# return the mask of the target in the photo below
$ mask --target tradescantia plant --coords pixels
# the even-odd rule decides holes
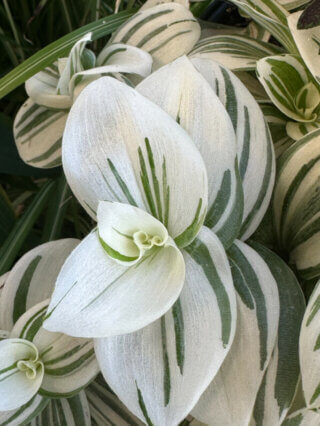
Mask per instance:
[[[200,37],[200,26],[184,1],[175,3],[150,0],[117,30],[97,56],[85,46],[92,39],[89,33],[75,43],[69,54],[25,82],[29,98],[15,119],[15,137],[22,159],[44,169],[62,163],[64,174],[74,195],[91,219],[92,229],[83,240],[63,239],[40,245],[24,255],[0,282],[0,396],[0,425],[32,424],[173,426],[180,425],[281,425],[319,423],[318,403],[319,385],[310,367],[317,368],[318,332],[316,325],[318,289],[311,297],[305,314],[305,298],[293,272],[276,254],[254,241],[255,234],[269,206],[275,178],[275,156],[269,129],[258,104],[240,79],[225,67],[193,48]],[[312,217],[285,210],[293,192],[286,188],[288,170],[294,170],[301,177],[294,150],[282,163],[283,185],[276,188],[274,203],[283,206],[284,216],[278,219],[284,243],[302,244],[290,236],[299,222],[307,235],[313,230]],[[267,25],[278,33],[284,46],[292,49],[294,41],[283,25],[276,27],[274,16]],[[311,156],[310,171],[315,163],[308,139],[299,145],[302,154]],[[304,403],[296,408],[301,373]],[[269,55],[281,50],[265,43],[262,51]],[[318,191],[311,184],[308,194],[311,204]],[[253,32],[265,40],[265,32],[254,26]],[[244,82],[248,76],[238,74]]]

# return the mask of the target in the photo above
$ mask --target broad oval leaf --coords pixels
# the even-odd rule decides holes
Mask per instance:
[[[298,281],[289,267],[275,254],[261,245],[251,241],[250,246],[254,248],[264,260],[267,264],[277,284],[278,288],[280,304],[280,314],[277,341],[258,393],[253,413],[253,418],[250,424],[258,426],[273,426],[277,424],[282,424],[294,398],[299,381],[300,376],[299,359],[299,337],[301,324],[305,309],[305,300]]]
[[[255,70],[257,61],[262,58],[280,53],[284,50],[272,44],[242,35],[218,35],[202,39],[198,42],[188,56],[215,60],[232,71],[248,71]]]
[[[299,140],[283,153],[278,162],[278,173],[273,200],[273,208],[274,220],[280,246],[284,250],[290,254],[290,260],[305,279],[313,278],[319,275],[320,269],[319,239],[320,231],[319,211],[320,207],[319,186],[319,168],[320,156],[319,152],[320,134],[320,128]]]
[[[279,316],[279,297],[276,282],[268,266],[256,251],[240,241],[236,241],[231,247],[228,252],[237,299],[237,323],[235,336],[232,347],[218,373],[201,397],[197,405],[192,411],[192,415],[201,421],[212,426],[241,426],[249,424],[259,388],[270,359],[276,340]]]
[[[164,317],[135,333],[95,340],[95,348],[99,364],[106,381],[128,408],[140,419],[149,425],[170,426],[177,425],[188,414],[219,369],[232,344],[235,330],[236,316],[236,302],[230,269],[224,249],[217,237],[208,229],[203,227],[196,240],[184,253],[186,265],[186,281],[180,297],[172,309]]]
[[[221,65],[211,60],[192,57],[191,61],[195,67],[205,78],[216,93],[229,114],[236,134],[239,171],[242,182],[244,197],[244,210],[241,229],[238,238],[244,240],[249,238],[258,227],[266,211],[270,201],[275,175],[274,153],[270,133],[258,104],[246,88],[237,77]]]
[[[302,324],[300,338],[300,361],[302,381],[302,385],[306,402],[308,408],[318,408],[320,399],[320,359],[319,355],[320,351],[320,320],[320,283],[318,282],[309,300]]]
[[[223,105],[204,77],[200,74],[186,57],[182,57],[158,70],[137,86],[137,90],[158,105],[175,119],[189,134],[203,157],[206,167],[208,178],[208,212],[206,218],[206,225],[214,231],[226,247],[230,246],[239,233],[242,219],[243,199],[243,193],[238,170],[236,140],[231,120]]]
[[[44,396],[56,398],[73,396],[83,389],[95,378],[99,371],[93,348],[93,343],[91,340],[72,337],[58,333],[52,333],[45,330],[42,326],[47,310],[49,301],[47,300],[34,306],[21,316],[12,329],[10,336],[12,339],[17,338],[32,342],[39,352],[39,358],[43,364],[44,368],[44,372],[43,379],[40,385],[39,393]]]
[[[192,241],[198,232],[204,220],[207,206],[207,175],[202,157],[185,131],[164,111],[134,90],[110,77],[102,77],[85,88],[71,109],[63,138],[63,165],[67,180],[77,198],[91,216],[95,219],[98,200],[115,201],[131,204],[147,211],[162,222],[179,247],[184,247]]]
[[[48,311],[45,328],[52,331],[59,331],[68,334],[81,337],[103,337],[132,332],[144,327],[157,319],[169,310],[179,296],[184,282],[185,270],[183,258],[180,252],[173,243],[147,254],[137,263],[126,265],[118,263],[108,255],[100,241],[97,231],[92,231],[73,252],[66,261],[60,272]]]
[[[154,7],[145,9],[138,12],[115,32],[111,38],[110,43],[123,43],[132,45],[140,48],[151,54],[154,60],[154,69],[164,65],[185,54],[189,53],[200,36],[200,25],[187,8],[176,2],[158,4]]]
[[[77,246],[80,240],[72,239],[64,239],[56,241],[49,242],[36,247],[22,256],[9,273],[6,278],[6,285],[1,293],[0,304],[0,328],[10,331],[15,323],[29,308],[51,296],[59,272],[64,262],[73,249]]]

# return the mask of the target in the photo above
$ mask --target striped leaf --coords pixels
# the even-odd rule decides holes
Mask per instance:
[[[320,359],[319,355],[320,349],[320,297],[320,283],[319,281],[309,300],[302,324],[300,336],[300,361],[302,381],[302,385],[307,406],[310,408],[318,408],[320,399]]]
[[[293,413],[289,416],[287,418],[282,424],[282,426],[319,426],[320,422],[320,415],[319,411],[306,409],[302,409]]]
[[[20,426],[29,425],[32,420],[38,416],[42,412],[49,402],[49,399],[41,396],[42,395],[35,395],[33,398],[17,410],[5,411],[0,412],[0,426]]]
[[[81,391],[79,394],[70,398],[52,399],[50,401],[39,415],[32,420],[29,426],[89,426],[91,425],[89,404],[85,392]]]
[[[39,351],[39,358],[44,366],[44,376],[40,387],[39,392],[43,396],[56,398],[61,397],[69,397],[73,396],[88,385],[95,377],[99,371],[94,352],[92,341],[87,339],[81,339],[47,331],[42,326],[46,313],[49,301],[47,300],[34,306],[21,316],[14,326],[10,335],[11,339],[17,338],[32,342]]]
[[[288,133],[288,122],[287,117],[272,104],[262,104],[261,107],[270,130],[274,147],[276,159],[287,149],[292,145],[294,141]],[[298,123],[303,125],[306,123]]]
[[[306,29],[299,28],[299,20],[303,11],[299,11],[291,14],[288,18],[288,24],[293,37],[298,48],[299,52],[307,67],[317,81],[320,82],[320,55],[319,51],[320,43],[320,26],[318,25],[314,27]]]
[[[30,98],[20,108],[14,120],[14,136],[20,157],[22,158],[24,162],[35,167],[42,168],[50,168],[59,166],[61,163],[61,145],[63,132],[68,115],[68,111],[51,109],[38,105]]]
[[[236,302],[230,269],[224,249],[217,237],[207,228],[203,227],[195,242],[184,251],[186,266],[186,281],[179,300],[164,317],[135,333],[95,340],[95,348],[99,364],[106,381],[121,400],[140,420],[149,425],[170,426],[176,425],[186,417],[219,369],[232,344],[235,330],[236,316]]]
[[[280,313],[277,342],[259,390],[253,413],[252,425],[261,426],[273,426],[279,424],[284,420],[293,400],[299,380],[300,373],[299,362],[299,336],[300,328],[305,309],[305,300],[299,284],[293,273],[287,265],[275,254],[257,243],[251,242],[250,246],[255,249],[268,265],[274,277],[278,287],[280,303]]]
[[[278,0],[278,1],[285,9],[289,11],[297,8],[309,2],[309,0]],[[289,17],[288,19],[290,19]]]
[[[269,57],[262,59],[257,62],[257,75],[273,103],[286,115],[293,120],[304,122],[310,122],[318,120],[320,97],[320,93],[316,83],[300,57],[295,55],[287,54],[283,55]]]
[[[261,111],[256,101],[235,75],[216,62],[193,57],[192,62],[195,67],[205,78],[216,93],[230,116],[236,135],[238,145],[237,149],[239,170],[244,193],[244,210],[241,229],[239,237],[244,240],[250,237],[257,228],[267,209],[271,196],[275,176],[274,153],[270,134]]]
[[[240,10],[241,10],[251,17],[254,21],[258,23],[277,39],[290,53],[297,53],[297,50],[294,41],[287,25],[287,17],[289,14],[284,7],[281,6],[280,3],[275,0],[232,0],[232,2],[238,6]]]
[[[259,254],[244,243],[237,241],[228,251],[236,294],[238,307],[236,333],[232,347],[219,371],[192,411],[192,415],[201,421],[212,426],[240,426],[249,424],[258,391],[273,350],[276,340],[279,316],[279,297],[276,282],[268,266]]]
[[[302,138],[309,133],[320,128],[320,121],[313,122],[309,123],[294,122],[291,121],[286,124],[286,129],[288,136],[294,140],[298,140]]]
[[[282,49],[274,45],[242,35],[217,35],[215,36],[202,39],[198,42],[190,53],[190,56],[211,59],[220,63],[224,66],[233,71],[244,71],[255,70],[257,61],[262,58],[281,53]]]
[[[200,36],[200,26],[189,10],[185,7],[175,2],[158,4],[157,6],[141,10],[130,19],[115,32],[111,38],[110,43],[122,43],[132,45],[140,48],[146,51],[152,55],[155,69],[185,54],[189,53]]]
[[[130,17],[134,13],[131,11],[124,11],[124,12],[101,18],[101,19],[84,26],[64,36],[45,47],[18,66],[0,80],[0,97],[2,97],[9,93],[29,78],[53,63],[57,59],[65,56],[69,53],[73,45],[87,33],[92,31],[92,41],[111,33],[114,31]]]
[[[70,113],[64,135],[62,153],[64,170],[68,183],[77,198],[91,216],[95,219],[98,200],[115,201],[130,204],[147,211],[162,222],[179,247],[184,247],[192,241],[198,232],[204,220],[207,206],[207,177],[205,165],[201,156],[188,134],[166,113],[153,103],[128,86],[110,77],[102,77],[89,85],[79,96]]]
[[[320,272],[320,262],[319,239],[320,232],[319,211],[320,207],[319,186],[319,166],[320,158],[319,153],[320,129],[307,135],[292,145],[288,150],[283,153],[278,162],[278,176],[274,192],[273,205],[274,220],[281,249],[291,254],[290,259],[304,279],[310,279],[318,276]]]
[[[208,83],[185,56],[159,69],[136,87],[139,92],[154,102],[173,117],[189,134],[203,157],[206,167],[208,178],[208,212],[206,218],[206,223],[217,235],[226,247],[230,246],[239,233],[242,219],[243,199],[243,193],[237,165],[237,151],[235,134],[230,117],[219,99]]]
[[[125,406],[114,394],[107,385],[102,377],[98,376],[98,378],[87,387],[85,392],[89,403],[90,411],[93,422],[94,425],[101,426],[110,426],[114,425],[121,426],[142,426],[146,423],[142,422],[128,410]]]
[[[6,284],[1,293],[0,304],[0,328],[10,331],[15,323],[29,308],[51,296],[58,274],[65,260],[78,243],[77,239],[64,239],[40,245],[25,254],[20,259],[6,277]]]

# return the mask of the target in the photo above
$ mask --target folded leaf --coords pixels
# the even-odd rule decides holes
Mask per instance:
[[[298,140],[302,138],[309,133],[320,128],[320,121],[307,123],[295,122],[289,121],[291,122],[287,122],[286,129],[288,136],[294,140]]]
[[[214,60],[231,70],[236,71],[244,71],[255,70],[257,61],[262,58],[282,52],[282,49],[272,44],[242,35],[218,35],[202,39],[198,42],[190,53],[191,56]]]
[[[284,7],[282,7],[280,3],[275,0],[232,0],[233,3],[238,6],[240,10],[244,12],[251,17],[254,21],[258,23],[269,32],[291,53],[297,53],[297,50],[294,41],[287,25],[287,17],[289,14]]]
[[[43,364],[39,359],[39,353],[35,345],[26,340],[18,338],[10,338],[0,341],[0,411],[8,411],[16,409],[27,403],[38,391],[41,385],[44,373],[44,368]]]
[[[57,91],[60,75],[58,67],[58,62],[54,62],[53,64],[39,72],[27,80],[25,84],[25,88],[28,95],[36,104],[44,107],[61,110],[69,109],[72,103],[72,100],[69,93],[59,94]]]
[[[237,299],[238,310],[236,332],[233,344],[227,356],[218,373],[202,396],[191,414],[199,420],[212,426],[240,426],[249,424],[258,391],[273,350],[277,335],[279,315],[279,297],[276,282],[270,270],[258,253],[244,243],[238,241],[229,248],[229,257]]]
[[[180,247],[188,245],[195,237],[203,223],[207,204],[207,179],[205,166],[200,154],[187,134],[171,117],[154,104],[134,90],[110,77],[104,77],[92,83],[81,93],[70,112],[63,140],[63,165],[68,183],[80,202],[91,216],[95,218],[98,200],[115,201],[128,203],[148,211],[165,225],[170,235]]]
[[[54,426],[58,425],[77,426],[91,426],[89,405],[84,391],[81,391],[79,394],[70,398],[51,399],[49,403],[37,417],[33,419],[29,426]]]
[[[46,406],[49,402],[49,398],[45,398],[40,395],[36,395],[24,405],[16,410],[4,411],[0,412],[0,426],[14,426],[18,425],[21,426],[29,424],[32,420],[38,416]],[[49,424],[45,426],[50,426]]]
[[[318,408],[320,399],[320,382],[319,378],[320,366],[320,360],[319,356],[320,348],[320,328],[319,324],[320,312],[320,285],[319,281],[309,300],[302,324],[300,336],[300,361],[302,380],[302,385],[306,402],[308,408]]]
[[[300,377],[299,358],[299,336],[300,328],[305,309],[305,300],[298,281],[293,273],[287,265],[275,254],[257,243],[251,242],[250,244],[264,260],[267,264],[277,284],[279,293],[280,303],[280,313],[277,342],[270,361],[259,390],[254,409],[252,425],[263,426],[273,426],[279,424],[284,420],[294,398]]]
[[[319,166],[320,158],[319,154],[320,128],[307,135],[295,143],[283,153],[278,162],[278,175],[274,193],[273,204],[274,220],[279,242],[282,249],[290,254],[290,259],[304,279],[310,279],[319,275],[320,269],[320,257],[319,246],[320,224],[318,214],[320,205],[319,190]]]
[[[239,171],[244,193],[244,210],[241,229],[239,237],[244,240],[250,237],[262,220],[270,201],[275,175],[274,153],[270,133],[258,104],[238,78],[225,68],[212,60],[206,60],[193,57],[191,61],[195,67],[205,78],[216,93],[230,116],[236,135],[238,147],[238,157]]]
[[[119,263],[126,265],[137,263],[143,256],[168,245],[173,245],[169,238],[167,230],[162,223],[144,211],[128,204],[106,202],[100,201],[97,213],[99,240],[108,255]]]
[[[93,343],[91,340],[76,338],[58,333],[53,333],[49,332],[42,327],[43,321],[47,310],[48,300],[34,306],[25,313],[16,323],[11,333],[11,337],[29,340],[33,343],[39,352],[39,358],[44,367],[44,374],[40,384],[39,392],[44,396],[56,398],[59,397],[71,397],[87,386],[95,377],[99,371],[93,348]]]
[[[63,132],[68,115],[67,110],[56,110],[37,105],[30,97],[20,108],[15,118],[14,125],[14,137],[19,154],[25,163],[29,164],[35,167],[44,168],[50,168],[55,167],[61,164],[61,145]]]
[[[243,194],[237,164],[236,155],[237,151],[235,135],[231,120],[223,105],[204,77],[200,74],[186,57],[182,57],[158,70],[137,86],[137,90],[154,102],[173,117],[189,134],[202,155],[205,163],[208,177],[208,211],[206,219],[206,225],[214,230],[225,246],[229,246],[238,235],[242,220]]]
[[[76,246],[79,241],[75,239],[64,239],[43,244],[31,250],[21,257],[6,277],[6,285],[1,293],[0,304],[0,328],[10,331],[15,323],[28,309],[51,296],[59,272],[66,258]]]
[[[106,381],[128,408],[147,425],[172,426],[177,425],[188,414],[219,369],[232,344],[235,330],[236,316],[236,303],[230,268],[223,246],[214,234],[207,228],[203,227],[198,237],[184,253],[186,265],[186,281],[180,297],[174,306],[164,317],[135,333],[95,340],[95,348],[99,364]]]
[[[293,55],[286,54],[282,55],[269,57],[259,60],[257,64],[257,74],[260,80],[273,103],[286,115],[292,119],[301,122],[309,122],[316,121],[319,113],[320,93],[316,83],[300,57]]]
[[[282,426],[318,426],[320,421],[320,413],[315,410],[303,409],[302,409],[291,414],[282,424]]]
[[[299,28],[298,22],[301,15],[304,11],[301,11],[290,14],[288,18],[288,25],[290,29],[292,35],[299,50],[301,56],[309,70],[317,81],[320,82],[320,57],[319,53],[320,41],[320,29],[319,25],[312,28],[307,29],[303,29]]]
[[[94,424],[98,426],[104,426],[110,423],[119,426],[142,426],[146,423],[143,423],[127,409],[124,405],[109,388],[102,377],[98,376],[98,378],[87,387],[85,392],[89,403],[91,416]]]
[[[170,2],[157,5],[140,11],[119,28],[113,35],[110,41],[112,43],[122,43],[132,45],[140,48],[151,54],[154,60],[154,68],[158,68],[189,52],[200,37],[200,26],[189,10],[180,4],[175,2]]]
[[[132,332],[147,325],[161,316],[169,310],[180,294],[184,281],[184,262],[180,251],[173,245],[152,251],[136,264],[125,266],[110,258],[100,242],[97,231],[94,231],[85,238],[69,257],[62,268],[57,280],[56,287],[48,310],[47,319],[44,325],[46,329],[81,337],[103,337]]]

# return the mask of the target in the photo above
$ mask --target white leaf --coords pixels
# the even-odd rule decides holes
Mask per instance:
[[[208,83],[185,56],[159,69],[137,86],[137,90],[154,102],[173,117],[189,134],[202,155],[205,163],[208,177],[208,211],[205,224],[214,230],[225,246],[229,246],[238,235],[241,224],[243,196],[240,179],[238,173],[236,156],[237,152],[235,135],[231,120],[227,112],[219,99]]]
[[[16,409],[25,404],[37,393],[41,385],[44,373],[44,368],[42,363],[39,359],[39,354],[37,349],[31,342],[21,339],[9,339],[0,341],[0,411],[7,411]]]
[[[191,61],[195,67],[205,78],[216,93],[230,116],[236,135],[239,170],[244,193],[244,210],[240,235],[242,240],[248,239],[258,227],[266,211],[270,201],[275,175],[274,152],[269,130],[265,122],[264,117],[256,101],[239,79],[228,70],[214,61],[206,59],[192,58]]]
[[[147,325],[168,311],[180,294],[184,281],[184,262],[180,251],[173,245],[162,248],[145,256],[139,263],[133,265],[125,266],[119,264],[109,257],[100,242],[96,230],[85,238],[67,260],[60,272],[48,311],[47,319],[44,325],[48,330],[59,331],[72,335],[82,337],[101,337],[132,332]]]
[[[157,5],[140,11],[122,25],[113,35],[110,42],[129,44],[140,48],[151,54],[154,60],[154,68],[158,68],[189,52],[200,37],[200,25],[187,8],[176,2],[170,2]]]
[[[73,239],[64,239],[50,242],[38,246],[22,256],[9,273],[6,279],[6,285],[2,291],[0,301],[0,324],[1,328],[10,331],[15,323],[28,309],[51,296],[59,272],[65,260],[79,242],[79,240]]]
[[[110,77],[102,77],[85,88],[70,111],[63,139],[63,166],[69,185],[80,202],[91,216],[95,218],[98,200],[117,201],[131,204],[147,211],[164,223],[171,237],[182,247],[191,242],[198,232],[203,222],[207,204],[207,177],[204,163],[200,154],[187,134],[171,117],[154,104],[134,90]]]
[[[229,258],[233,275],[234,284],[237,294],[238,311],[236,332],[233,344],[217,375],[203,394],[192,413],[197,419],[212,426],[241,426],[249,424],[256,397],[265,371],[267,367],[273,350],[277,335],[279,315],[279,297],[276,283],[267,265],[257,253],[244,243],[237,241],[229,250]]]
[[[49,399],[43,397],[37,394],[25,404],[21,407],[15,410],[5,411],[0,412],[0,425],[12,426],[21,425],[25,425],[29,424],[32,419],[38,415],[46,406],[49,402]],[[50,426],[49,424],[45,426]]]
[[[236,316],[236,303],[230,268],[224,249],[217,237],[207,228],[203,227],[196,240],[184,253],[186,265],[186,281],[179,300],[164,317],[135,333],[95,340],[95,348],[100,367],[107,382],[127,407],[132,412],[145,423],[160,426],[175,426],[188,414],[219,369],[232,344],[235,330]]]
[[[282,426],[319,426],[320,422],[320,414],[318,411],[314,410],[305,409],[301,409],[301,410],[295,412],[290,415],[282,424]]]

